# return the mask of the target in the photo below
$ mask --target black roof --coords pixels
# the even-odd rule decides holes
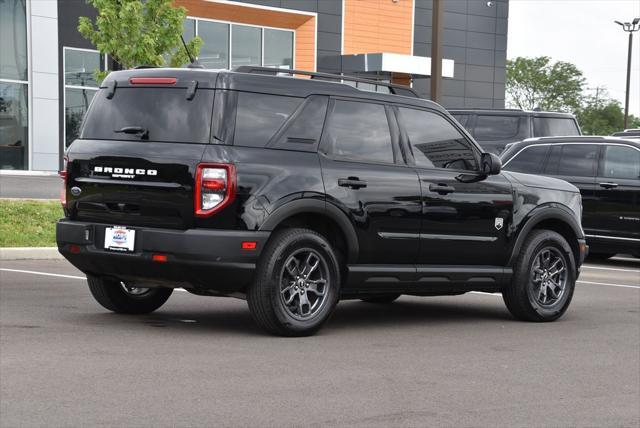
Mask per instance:
[[[575,118],[574,114],[562,112],[538,111],[533,111],[518,109],[489,109],[467,108],[452,108],[447,110],[453,114],[473,113],[486,115],[519,116],[548,117],[571,118]]]
[[[176,82],[173,87],[187,88],[194,81],[198,81],[198,88],[210,89],[214,88],[301,97],[312,95],[345,96],[372,101],[403,104],[432,109],[445,113],[445,109],[438,104],[422,98],[368,91],[356,88],[348,84],[324,80],[262,74],[254,74],[224,70],[193,69],[179,68],[141,68],[110,73],[100,86],[107,89],[115,80],[117,88],[131,86],[129,79],[133,77],[176,77]]]

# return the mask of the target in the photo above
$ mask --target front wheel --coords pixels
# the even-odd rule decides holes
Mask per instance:
[[[576,279],[575,275],[576,269],[572,251],[567,242],[560,234],[547,230],[534,230],[526,240],[516,264],[511,284],[503,289],[503,299],[510,312],[517,318],[522,320],[542,322],[555,320],[562,316],[570,304],[574,291]]]
[[[98,303],[105,308],[116,313],[131,314],[145,314],[153,312],[164,304],[172,294],[173,289],[169,288],[143,288],[130,286],[121,281],[114,279],[89,276],[87,279],[89,288],[91,293]]]
[[[313,334],[328,320],[338,300],[340,275],[339,262],[333,249],[323,236],[313,231],[305,229],[286,229],[275,233],[269,242],[262,255],[256,274],[256,279],[247,292],[247,301],[254,320],[264,329],[275,334],[285,336],[304,336]]]

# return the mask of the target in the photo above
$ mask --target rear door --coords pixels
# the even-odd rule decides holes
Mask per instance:
[[[195,170],[209,141],[214,97],[214,90],[203,81],[197,90],[190,89],[193,83],[170,77],[146,78],[139,84],[132,78],[125,78],[115,84],[109,84],[98,91],[87,114],[79,139],[72,143],[67,153],[68,165],[67,205],[72,219],[113,225],[158,227],[182,229],[190,227],[194,224],[194,207],[193,194]]]
[[[397,111],[407,149],[419,176],[422,192],[422,220],[419,265],[485,265],[502,266],[506,262],[508,245],[507,234],[512,222],[513,200],[511,183],[501,175],[490,176],[483,179],[479,179],[479,152],[447,118],[435,112],[411,108],[399,107]]]
[[[419,180],[414,170],[406,166],[398,145],[398,134],[397,125],[389,108],[385,104],[344,98],[335,98],[330,101],[329,114],[323,135],[319,154],[328,203],[336,205],[346,213],[355,227],[360,247],[359,264],[397,265],[408,265],[406,280],[412,280],[415,272],[414,264],[418,256],[421,208]]]
[[[595,216],[597,227],[594,233],[598,235],[613,238],[618,238],[623,241],[637,242],[640,247],[640,149],[631,146],[607,144],[602,147],[602,153],[596,181],[595,194],[597,202],[597,209]]]

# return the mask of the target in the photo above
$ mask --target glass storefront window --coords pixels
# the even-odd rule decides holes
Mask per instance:
[[[293,69],[293,32],[282,30],[269,29],[265,28],[264,31],[264,66],[269,67],[275,67]]]
[[[260,66],[261,62],[262,40],[261,42],[262,33],[261,28],[239,25],[232,25],[232,68],[249,65]]]
[[[0,3],[0,79],[27,80],[27,44],[26,21],[26,0],[2,0]]]
[[[66,48],[65,51],[65,85],[98,87],[98,84],[94,78],[94,70],[99,69],[103,69],[100,53],[93,51],[86,51]]]
[[[201,64],[206,68],[215,69],[224,69],[229,68],[229,24],[206,21],[198,21],[198,35],[202,38],[203,42],[198,59]]]
[[[104,66],[103,57],[96,51],[90,50],[86,50],[64,47],[64,58],[65,88],[64,96],[65,112],[65,147],[67,147],[78,137],[81,123],[99,86],[94,77],[94,70],[98,69],[103,70]]]
[[[97,91],[89,89],[66,88],[65,91],[65,147],[67,147],[79,136],[80,126],[84,117],[93,98]]]
[[[198,61],[207,69],[227,69],[247,65],[275,67],[290,69],[294,68],[294,31],[259,27],[194,18],[186,18],[184,25],[184,37],[187,41],[197,35],[204,41],[198,56]]]
[[[0,169],[28,169],[28,85],[20,83],[10,83],[0,81]]]

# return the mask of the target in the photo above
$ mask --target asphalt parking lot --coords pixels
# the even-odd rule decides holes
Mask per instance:
[[[177,291],[156,314],[136,317],[111,314],[96,305],[78,272],[65,261],[3,261],[0,271],[0,427],[31,426],[385,426],[640,426],[640,260],[620,258],[604,263],[586,265],[568,313],[556,323],[536,324],[513,321],[499,296],[484,294],[431,298],[403,297],[388,307],[353,301],[341,302],[328,326],[315,337],[287,339],[267,336],[254,326],[244,300],[200,297]]]

